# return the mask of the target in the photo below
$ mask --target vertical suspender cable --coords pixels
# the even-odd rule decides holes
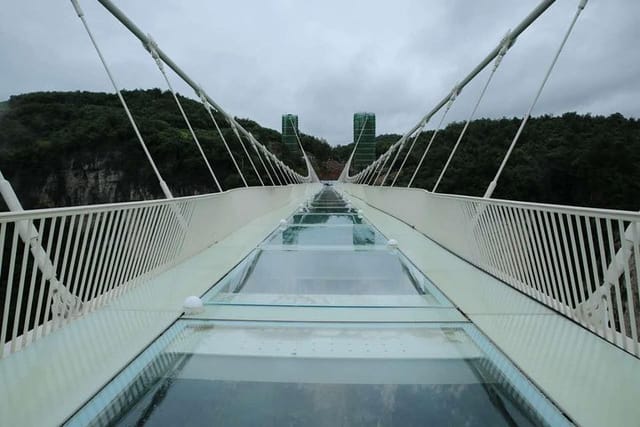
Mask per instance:
[[[347,165],[351,166],[352,161],[354,157],[360,141],[368,119],[368,116],[365,116],[365,118],[361,128],[357,139],[355,142],[354,148],[351,153],[347,163]],[[346,175],[348,178],[349,174],[349,171],[346,171]]]
[[[210,106],[208,102],[204,96],[201,91],[200,95],[201,101],[204,107],[208,113],[216,128],[219,135],[220,136],[227,151],[230,156],[235,167],[240,176],[245,187],[249,187],[240,168],[228,145],[226,140],[215,118]]]
[[[510,145],[494,178],[489,185],[483,197],[486,198],[491,198],[501,174],[516,144],[520,137],[543,90],[552,72],[563,49],[576,23],[579,16],[586,5],[587,0],[580,0],[577,11],[576,12],[549,67],[537,92],[519,128]]]
[[[437,189],[445,173],[463,138],[468,128],[471,121],[475,115],[484,96],[503,58],[507,51],[512,45],[514,40],[512,40],[508,32],[502,43],[502,47],[498,55],[495,60],[493,68],[476,102],[474,107],[469,115],[463,128],[446,162],[431,192],[436,192]]]
[[[263,146],[261,146],[261,148],[273,173],[278,183],[278,185],[282,185],[282,182],[279,175],[276,170],[276,169],[273,165],[272,158],[272,154]]]
[[[382,163],[385,158],[386,153],[382,153],[384,154],[380,155],[374,164],[374,166],[371,171],[367,179],[368,185],[372,185],[379,169],[380,166],[381,168]]]
[[[451,107],[457,96],[459,94],[460,88],[457,86],[452,92],[450,97],[446,105],[446,108],[443,114],[437,127],[434,131],[430,140],[410,180],[407,187],[411,187],[416,176],[428,152],[441,128],[446,117],[451,108]]]
[[[384,157],[384,161],[375,178],[373,182],[373,186],[375,183],[380,177],[384,171],[384,169],[392,153],[395,148],[395,144],[391,146],[390,150],[386,153]]]
[[[206,94],[198,84],[192,79],[167,55],[159,48],[157,50],[158,55],[166,65],[170,68],[188,85],[195,91],[200,98],[205,100],[204,106],[211,116],[211,109],[221,114],[240,131],[240,133],[250,138],[251,134],[240,125],[227,113],[210,97]],[[110,0],[96,0],[103,6],[135,36],[142,42],[146,43],[147,39],[147,35],[139,28]],[[247,186],[244,176],[240,171],[235,158],[231,156],[234,163],[239,172],[245,186]],[[212,117],[214,124],[217,124],[214,117]],[[551,2],[555,0],[543,0]],[[74,3],[78,0],[72,0]],[[225,146],[228,146],[225,140]],[[273,165],[270,164],[273,170]]]
[[[233,121],[229,121],[230,124],[243,149],[243,150],[248,158],[251,165],[261,185],[264,186],[264,183],[248,151]]]
[[[87,23],[82,10],[77,0],[70,0],[87,33],[98,55],[122,105],[147,158],[159,182],[161,188],[164,194],[167,199],[172,199],[173,197],[166,183],[163,179],[147,147],[127,104],[122,95],[96,41]]]
[[[385,156],[383,153],[377,160],[376,159],[375,165],[372,169],[367,179],[367,185],[372,185],[373,182],[375,182],[376,173],[377,173],[379,166],[380,168],[381,163]]]
[[[294,183],[295,181],[295,176],[293,170],[289,167],[286,164],[282,163],[285,170],[289,179],[290,183]]]
[[[157,44],[149,35],[147,44],[145,46],[155,61],[178,107],[185,122],[196,145],[213,179],[218,191],[222,192],[222,188],[205,154],[190,122],[168,78],[162,61],[157,52]]]
[[[310,162],[305,151],[298,133],[298,130],[296,126],[295,127],[293,121],[290,117],[289,119],[295,136],[304,159],[305,159],[305,163],[307,167],[307,175],[310,179],[312,175],[312,171],[310,169]]]
[[[259,149],[258,144],[254,139],[252,134],[249,134],[249,139],[266,173],[272,185],[276,185],[263,159]]]
[[[511,32],[511,36],[514,40],[521,34],[547,10],[556,0],[542,0]],[[500,52],[501,46],[498,45],[466,76],[457,85],[458,91],[462,89],[484,69]],[[440,101],[427,113],[426,113],[418,123],[404,134],[405,137],[412,135],[423,123],[428,121],[450,101],[451,95],[450,93]],[[97,0],[101,2],[106,0]],[[392,146],[390,150],[394,147]]]
[[[406,138],[401,138],[399,142],[399,147],[394,158],[387,171],[380,185],[383,186],[386,181],[398,158],[406,142]]]
[[[278,163],[282,173],[284,180],[285,184],[287,184],[289,183],[288,174],[288,168],[282,161],[278,159],[277,162]]]
[[[416,131],[411,144],[408,151],[405,156],[402,163],[397,172],[392,182],[391,186],[393,187],[401,173],[401,172],[404,167],[415,144],[419,137],[422,133],[424,128],[427,123],[425,120],[421,125]]]
[[[279,173],[282,178],[283,185],[287,184],[286,174],[281,161],[274,155],[272,153],[273,157],[273,160],[278,169]]]

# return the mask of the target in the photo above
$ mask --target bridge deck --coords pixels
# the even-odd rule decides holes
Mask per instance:
[[[581,426],[615,425],[624,426],[640,417],[640,408],[631,396],[640,394],[640,361],[571,321],[501,282],[446,250],[408,225],[352,196],[352,201],[381,232],[397,239],[408,258],[436,284],[441,291],[549,396]]]
[[[183,313],[182,304],[187,295],[201,295],[240,261],[271,232],[280,219],[287,216],[307,197],[304,193],[293,197],[290,203],[250,222],[198,255],[122,295],[107,306],[88,314],[38,341],[25,349],[0,362],[0,382],[2,389],[12,391],[0,394],[0,425],[42,426],[60,424],[84,403]]]
[[[547,396],[580,425],[625,425],[640,414],[633,400],[640,383],[639,361],[455,256],[405,224],[353,197],[353,209],[327,189],[312,204],[308,211],[291,214],[287,225],[272,232],[279,219],[297,210],[297,200],[249,224],[216,245],[118,299],[112,304],[70,324],[0,364],[0,382],[15,392],[0,399],[1,424],[40,425],[62,422],[163,332],[160,337],[73,417],[71,424],[86,424],[89,420],[112,421],[114,414],[126,423],[145,413],[150,424],[181,422],[179,414],[190,411],[183,398],[203,407],[202,396],[212,393],[218,397],[219,421],[252,424],[241,404],[254,403],[251,413],[281,422],[284,413],[297,412],[300,421],[311,421],[321,425],[340,421],[339,416],[369,415],[369,421],[390,421],[407,424],[411,415],[421,421],[435,414],[421,397],[441,395],[440,405],[455,405],[459,411],[438,411],[450,423],[479,416],[495,425],[510,422],[527,425],[564,423],[564,418],[474,326],[491,339]],[[204,295],[205,311],[178,319],[180,302],[189,294]],[[402,400],[414,403],[409,415],[388,402]],[[303,400],[301,396],[323,396],[324,409]],[[390,236],[400,241],[401,252],[385,246]],[[257,403],[255,392],[267,401],[266,407]],[[236,403],[223,399],[232,390]],[[363,401],[376,404],[362,412]],[[208,418],[189,421],[209,425]],[[66,398],[55,399],[62,389]],[[355,418],[341,418],[353,425]],[[37,394],[32,400],[19,397]]]

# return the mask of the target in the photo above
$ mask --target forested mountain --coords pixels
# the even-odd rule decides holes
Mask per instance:
[[[48,92],[13,96],[7,103],[0,103],[0,169],[13,185],[25,208],[64,206],[157,198],[162,197],[162,193],[116,96],[111,94],[80,92]],[[506,199],[637,210],[640,202],[640,121],[616,114],[606,117],[567,113],[560,117],[544,116],[531,119],[501,178],[493,197]],[[215,192],[216,188],[170,93],[155,89],[123,92],[125,97],[163,177],[176,196]],[[473,121],[438,190],[442,192],[472,195],[483,195],[520,123],[519,118],[504,118],[499,120],[483,119]],[[179,98],[224,189],[240,186],[241,181],[212,122],[201,104],[188,98]],[[431,189],[464,123],[452,123],[439,133],[413,185]],[[332,178],[350,156],[353,145],[331,147],[326,141],[301,134],[303,144],[321,178]],[[237,120],[273,152],[304,175],[306,171],[299,152],[289,152],[281,142],[281,134],[247,119]],[[250,185],[259,182],[235,135],[223,118],[215,116]],[[421,135],[396,185],[406,185],[431,135],[430,131]],[[392,134],[377,136],[377,151],[379,155],[401,136]],[[270,182],[253,150],[247,146],[263,179]],[[401,153],[402,160],[409,145]]]
[[[25,208],[65,206],[158,198],[164,197],[116,95],[111,94],[80,92],[49,92],[12,96],[0,114],[0,168],[13,185]],[[123,91],[138,126],[161,173],[175,196],[208,193],[218,191],[170,93],[156,90]],[[209,116],[201,103],[180,96],[181,103],[224,190],[239,187],[242,182]],[[251,120],[237,119],[240,123],[275,154],[304,175],[307,171],[299,151],[291,154],[282,143],[280,133],[260,126]],[[227,122],[216,113],[216,119],[249,185],[257,184],[258,180],[238,140]],[[302,144],[314,153],[313,162],[320,173],[332,149],[325,141],[302,134]],[[245,140],[245,144],[265,183],[270,181],[254,151]]]
[[[640,120],[626,118],[617,113],[606,117],[567,113],[558,117],[544,116],[531,119],[506,166],[493,195],[494,198],[581,206],[635,210],[640,209]],[[521,118],[505,118],[497,120],[485,119],[476,120],[471,123],[437,191],[447,193],[482,196],[495,174],[520,124]],[[432,189],[465,123],[453,123],[440,131],[431,147],[417,176],[413,186]],[[407,185],[432,135],[432,130],[421,134],[396,184],[402,186]],[[382,154],[401,135],[382,135],[377,138],[377,155]],[[393,178],[409,147],[408,143],[401,153],[394,169],[389,175]]]

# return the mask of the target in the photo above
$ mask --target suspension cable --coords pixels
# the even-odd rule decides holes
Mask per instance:
[[[167,67],[171,68],[186,84],[192,88],[201,99],[204,98],[207,103],[203,103],[211,117],[211,109],[225,117],[225,119],[234,124],[241,134],[247,137],[252,135],[237,122],[221,107],[188,75],[165,53],[158,47],[157,53]],[[147,35],[110,0],[97,0],[103,7],[121,23],[137,38],[144,44],[147,40]],[[244,184],[248,186],[243,174],[239,171]],[[234,157],[231,156],[235,167],[239,169]],[[216,124],[215,117],[212,117],[212,121]],[[72,0],[76,4],[78,0]],[[225,144],[229,152],[228,144]],[[79,11],[79,6],[75,8]],[[221,135],[224,141],[224,135]],[[554,1],[552,0],[543,0],[546,1]],[[223,134],[220,130],[218,133]]]
[[[84,14],[77,0],[70,0],[87,33],[99,57],[111,83],[120,101],[133,128],[137,138],[159,182],[159,184],[164,194],[167,199],[173,199],[173,196],[166,183],[163,179],[149,151],[136,123],[120,90],[93,35],[84,16]]]
[[[279,159],[278,160],[274,160],[279,169],[281,176],[282,176],[284,185],[287,185],[289,182],[287,170]]]
[[[494,65],[471,112],[468,117],[462,130],[439,176],[431,192],[436,192],[437,189],[465,134],[469,126],[471,121],[475,115],[484,96],[502,60],[509,48],[513,45],[514,41],[510,36],[510,32],[509,31],[502,41],[502,46],[498,55],[495,60]]]
[[[305,151],[298,133],[298,131],[291,117],[289,117],[289,120],[295,135],[298,144],[304,159],[305,159],[305,166],[309,169],[307,162],[306,164],[307,158],[307,156]],[[311,176],[311,172],[312,171],[308,170],[308,176]]]
[[[368,182],[372,171],[376,166],[377,168],[377,163],[375,162],[373,162],[368,168],[362,179],[362,183],[368,185]]]
[[[254,139],[252,134],[249,134],[248,138],[252,145],[252,146],[256,153],[272,185],[276,185],[263,159],[257,144],[259,144]]]
[[[423,122],[414,135],[413,139],[408,151],[405,156],[402,163],[397,172],[392,182],[391,186],[394,186],[404,167],[419,137],[422,133],[428,121],[423,121]]]
[[[407,138],[403,137],[398,141],[398,149],[386,173],[383,178],[382,183],[381,181],[380,186],[384,185],[385,182],[393,168],[407,140]]]
[[[295,181],[295,175],[293,170],[288,166],[282,162],[280,163],[282,163],[285,170],[289,179],[290,183],[294,183]]]
[[[536,104],[552,72],[563,49],[582,11],[586,5],[587,0],[580,0],[577,10],[565,34],[559,47],[556,52],[550,65],[547,70],[538,90],[526,114],[521,123],[519,128],[510,145],[494,178],[489,185],[483,197],[486,198],[491,198],[501,174],[531,115],[532,111]]]
[[[370,176],[372,169],[376,167],[377,165],[376,163],[372,163],[365,171],[361,180],[362,183],[367,184],[368,184],[368,179]]]
[[[276,170],[276,169],[273,164],[272,159],[272,153],[266,149],[267,148],[263,146],[261,147],[270,167],[275,177],[278,182],[278,185],[282,185],[282,182],[279,175]]]
[[[369,117],[368,118],[368,114],[365,118],[361,128],[357,139],[355,142],[354,148],[350,156],[349,163],[350,164],[354,157],[365,128],[367,122]],[[347,172],[347,177],[348,175],[348,170]]]
[[[264,183],[248,151],[246,148],[244,143],[235,125],[234,121],[229,121],[229,123],[232,128],[232,129],[240,143],[246,156],[247,156],[252,167],[261,185],[264,186]]]
[[[157,45],[150,35],[148,35],[148,40],[145,46],[155,61],[173,97],[184,120],[195,143],[210,173],[219,192],[223,191],[221,186],[205,154],[190,122],[178,98],[174,89],[169,80],[162,61],[157,52]]]
[[[373,185],[375,185],[375,182],[379,180],[380,177],[384,171],[384,169],[391,155],[395,149],[396,145],[392,145],[390,149],[385,155],[384,162],[383,162],[381,167],[373,182]]]
[[[423,163],[426,156],[428,152],[440,130],[447,115],[450,110],[452,105],[460,91],[460,87],[456,86],[452,92],[446,106],[445,110],[439,122],[437,127],[434,131],[430,140],[411,178],[407,187],[411,187],[416,176]]]
[[[374,166],[369,176],[368,175],[368,180],[367,185],[372,185],[373,182],[375,182],[376,173],[381,165],[386,153],[383,153],[376,161]]]
[[[249,187],[240,168],[228,145],[226,140],[216,120],[209,104],[207,100],[202,92],[199,93],[202,104],[208,113],[216,128],[218,133],[221,138],[224,145],[227,151],[230,156],[235,167],[240,176],[245,187]]]
[[[364,177],[369,170],[370,166],[370,165],[358,173],[355,177],[355,182],[359,184],[360,183],[361,183]]]
[[[284,171],[281,163],[277,157],[273,154],[270,155],[272,155],[272,159],[282,179],[282,185],[286,185],[287,184],[286,175]]]
[[[514,40],[539,18],[556,0],[541,0],[539,4],[518,24],[514,27],[510,34]],[[468,74],[458,83],[457,88],[462,89],[472,80],[488,65],[497,57],[501,49],[501,45],[498,45]],[[416,130],[420,127],[422,123],[429,120],[449,102],[451,95],[449,93],[428,112],[422,118],[417,124],[406,132],[403,136],[407,137],[414,134]],[[102,2],[108,0],[97,0]]]

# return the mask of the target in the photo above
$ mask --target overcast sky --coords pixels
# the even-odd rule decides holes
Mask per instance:
[[[264,126],[279,129],[281,113],[298,113],[301,131],[327,139],[333,145],[351,142],[352,114],[357,111],[375,111],[377,118],[377,133],[406,132],[498,43],[508,29],[514,27],[538,4],[538,0],[353,0],[275,0],[271,1],[245,0],[222,1],[206,0],[114,0],[117,5],[148,34],[230,114],[254,119]],[[533,114],[573,111],[606,114],[618,112],[635,117],[640,117],[640,0],[591,0],[583,13]],[[13,94],[45,90],[113,91],[69,0],[4,0],[0,17],[0,101]],[[520,116],[524,113],[576,9],[579,0],[559,0],[535,24],[520,37],[503,62],[477,115],[485,117]],[[120,86],[127,89],[165,87],[155,64],[138,41],[94,0],[79,0]],[[465,119],[484,80],[483,75],[464,90],[450,113],[451,120]],[[171,75],[177,89],[191,97],[193,92]]]

